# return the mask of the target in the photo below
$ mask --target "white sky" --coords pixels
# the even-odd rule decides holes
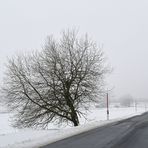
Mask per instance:
[[[104,50],[108,58],[109,63],[114,67],[114,72],[110,75],[109,80],[110,86],[115,86],[114,92],[115,96],[118,96],[129,93],[136,97],[148,97],[148,65],[147,67],[148,59],[148,0],[0,0],[0,80],[3,76],[3,64],[8,56],[14,55],[16,52],[20,52],[30,50],[40,49],[44,43],[46,36],[52,34],[57,36],[62,29],[72,28],[74,27],[79,28],[80,33],[84,33],[86,32],[95,40],[99,43],[104,45]]]

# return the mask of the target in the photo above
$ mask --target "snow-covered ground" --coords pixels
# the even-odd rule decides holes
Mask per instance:
[[[88,113],[88,120],[81,119],[80,121],[81,125],[77,127],[59,127],[52,124],[49,125],[49,129],[47,130],[42,130],[24,129],[22,130],[16,129],[10,126],[10,114],[3,112],[3,108],[0,112],[0,148],[36,148],[38,147],[49,143],[58,140],[86,131],[103,125],[112,122],[116,121],[133,116],[144,112],[147,110],[143,107],[139,107],[136,112],[134,107],[130,107],[128,108],[110,108],[110,120],[106,121],[106,109],[104,108],[95,108],[90,110],[92,111]]]

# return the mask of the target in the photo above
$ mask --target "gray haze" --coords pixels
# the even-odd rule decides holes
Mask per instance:
[[[57,37],[62,29],[77,27],[80,33],[84,33],[87,32],[90,36],[100,44],[104,44],[104,50],[108,58],[108,62],[114,67],[114,71],[108,79],[109,87],[115,86],[114,92],[115,96],[118,96],[129,93],[135,97],[148,97],[148,65],[147,67],[148,59],[148,1],[146,0],[72,0],[0,0],[0,72],[0,80],[3,77],[4,65],[6,58],[17,53],[26,51],[40,49],[43,45],[47,35],[53,34]]]

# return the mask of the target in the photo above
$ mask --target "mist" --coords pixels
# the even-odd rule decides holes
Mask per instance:
[[[148,65],[147,67],[148,59],[147,57],[148,53],[148,46],[147,42],[148,34],[148,1],[144,0],[126,0],[122,1],[114,0],[79,0],[71,1],[65,0],[61,1],[55,0],[54,1],[50,0],[12,0],[10,1],[6,0],[4,1],[0,1],[0,50],[0,80],[2,80],[4,76],[4,65],[7,61],[7,57],[11,57],[17,53],[28,52],[35,50],[40,50],[44,44],[47,36],[52,34],[58,37],[63,29],[72,28],[78,28],[80,34],[88,33],[88,35],[100,45],[102,46],[109,63],[114,69],[111,75],[107,78],[108,88],[114,87],[113,93],[115,97],[121,96],[125,94],[130,94],[134,97],[139,98],[148,98],[148,78],[147,80],[148,72]]]

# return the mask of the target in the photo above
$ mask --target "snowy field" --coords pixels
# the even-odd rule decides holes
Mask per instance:
[[[106,109],[104,108],[99,108],[91,109],[91,112],[88,113],[88,120],[81,119],[80,121],[81,125],[78,127],[59,127],[52,124],[49,125],[49,129],[47,130],[39,130],[27,129],[19,130],[14,128],[10,126],[10,114],[8,114],[5,110],[1,108],[0,111],[0,148],[36,148],[43,145],[71,136],[94,128],[97,127],[104,125],[108,123],[116,121],[133,116],[139,114],[140,114],[146,111],[146,108],[142,107],[138,107],[137,112],[134,107],[131,107],[127,108],[110,108],[110,120],[106,121]]]

